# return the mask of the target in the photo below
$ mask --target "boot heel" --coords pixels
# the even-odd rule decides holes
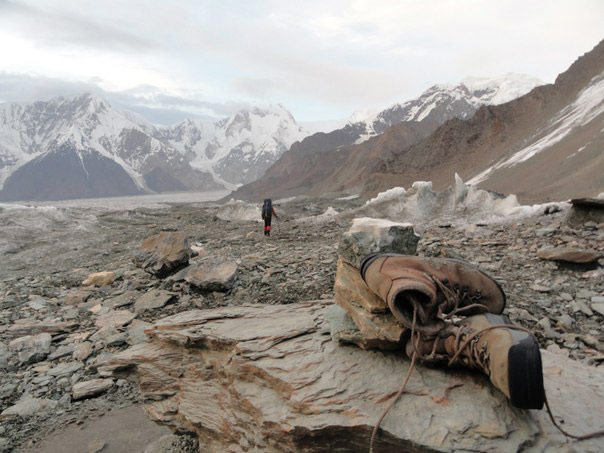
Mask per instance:
[[[523,334],[523,338],[511,347],[508,353],[508,375],[510,395],[510,400],[515,407],[526,409],[542,409],[544,404],[544,389],[541,356],[538,343],[532,335]]]

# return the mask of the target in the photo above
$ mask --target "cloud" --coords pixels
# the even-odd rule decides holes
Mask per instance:
[[[56,96],[70,96],[77,95],[87,92],[92,93],[105,99],[115,107],[133,111],[142,115],[152,122],[162,124],[173,124],[188,117],[221,118],[230,115],[243,108],[250,106],[246,103],[227,102],[223,103],[206,101],[195,97],[189,97],[167,94],[157,87],[149,85],[141,85],[128,90],[118,91],[110,91],[102,89],[98,84],[102,80],[78,81],[70,81],[55,78],[0,72],[0,102],[33,102],[39,100],[46,100]]]
[[[531,1],[435,0],[420,2],[413,0],[348,0],[289,2],[266,0],[254,2],[217,2],[198,0],[163,1],[159,0],[105,0],[99,3],[76,0],[0,0],[0,69],[12,73],[36,74],[56,79],[85,81],[109,91],[132,96],[142,105],[196,112],[225,114],[240,104],[282,102],[298,118],[306,120],[345,117],[353,110],[369,108],[410,99],[434,83],[455,83],[468,76],[495,76],[510,72],[527,73],[550,82],[581,54],[591,49],[604,35],[604,2],[597,0],[539,0]]]
[[[151,38],[138,36],[120,28],[106,23],[100,23],[92,19],[93,14],[83,15],[78,15],[66,10],[55,9],[47,3],[40,7],[32,6],[26,3],[12,0],[0,0],[0,25],[6,30],[13,30],[28,39],[35,41],[37,45],[44,47],[77,47],[107,49],[122,51],[147,51],[157,46]],[[80,8],[75,8],[71,11],[76,11]]]

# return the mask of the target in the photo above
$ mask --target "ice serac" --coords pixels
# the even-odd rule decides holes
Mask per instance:
[[[398,352],[371,352],[333,341],[325,317],[332,301],[311,301],[287,305],[254,305],[184,312],[158,321],[146,332],[150,340],[100,361],[97,369],[105,377],[129,375],[138,379],[149,417],[176,430],[197,433],[203,451],[357,452],[367,450],[372,429],[388,401],[398,390],[410,363]],[[547,447],[553,451],[565,447],[568,440],[554,429],[544,412],[519,410],[511,407],[504,395],[495,390],[484,376],[461,370],[430,368],[418,365],[404,395],[383,421],[375,451],[542,451]],[[601,428],[600,409],[604,403],[604,376],[601,371],[543,351],[547,397],[554,408],[563,413],[565,429],[584,432]],[[599,451],[598,441],[580,443],[581,451]]]

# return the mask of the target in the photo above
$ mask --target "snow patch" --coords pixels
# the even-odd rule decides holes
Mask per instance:
[[[559,142],[570,133],[577,128],[587,124],[598,116],[604,113],[604,72],[592,79],[589,86],[583,89],[573,103],[566,107],[553,119],[549,125],[533,137],[534,142],[519,151],[481,172],[467,182],[471,185],[475,185],[487,179],[497,169],[514,166],[528,160]]]
[[[351,200],[358,199],[360,195],[358,194],[353,194],[355,195],[351,195],[343,197],[336,198],[336,200],[343,201],[347,201]]]

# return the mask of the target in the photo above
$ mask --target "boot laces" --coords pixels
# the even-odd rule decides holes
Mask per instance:
[[[433,275],[426,274],[437,286],[444,297],[444,301],[440,305],[439,309],[444,317],[450,317],[471,309],[480,308],[487,312],[489,308],[484,305],[479,303],[483,296],[480,290],[472,290],[466,286],[462,286],[456,283],[452,283],[447,279],[441,280]]]
[[[454,353],[452,358],[448,361],[448,365],[452,366],[460,362],[468,367],[479,368],[490,377],[490,357],[486,342],[480,343],[481,334],[486,330],[482,329],[468,341],[466,341],[462,344],[463,340],[471,336],[473,329],[465,325],[461,325],[456,332],[453,347]],[[467,354],[462,354],[463,350],[467,348]],[[501,328],[509,326],[501,326]]]

